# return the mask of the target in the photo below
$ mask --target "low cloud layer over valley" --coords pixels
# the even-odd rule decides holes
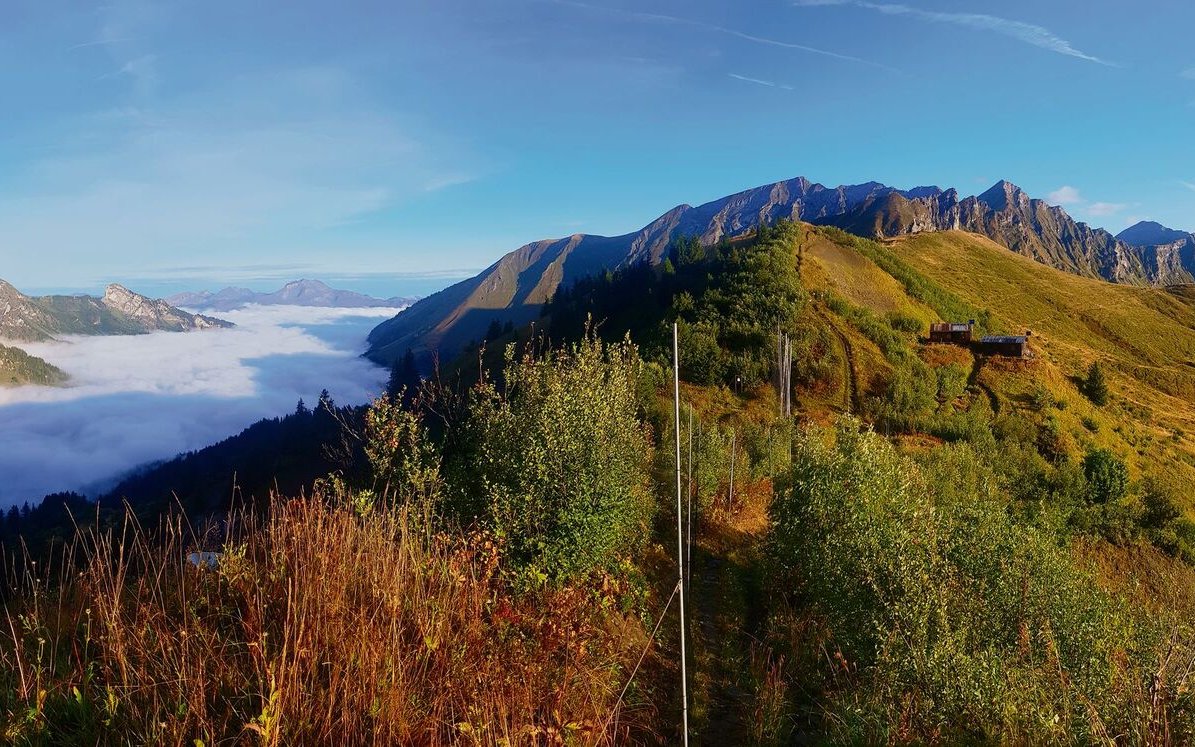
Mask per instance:
[[[388,372],[359,357],[369,330],[396,310],[281,307],[253,307],[220,315],[237,325],[235,329],[131,336],[74,338],[22,347],[69,373],[72,382],[64,388],[24,387],[0,391],[0,506],[38,501],[46,493],[62,490],[94,491],[135,467],[215,443],[258,420],[291,412],[300,396],[312,405],[324,387],[339,404],[363,403],[379,393]]]

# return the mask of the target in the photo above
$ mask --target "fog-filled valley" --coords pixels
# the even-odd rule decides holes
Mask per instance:
[[[156,332],[146,335],[79,337],[22,345],[25,350],[58,366],[71,377],[68,386],[0,388],[0,506],[36,502],[50,492],[69,490],[90,494],[102,489],[129,470],[217,442],[258,420],[292,412],[300,398],[313,405],[324,388],[340,404],[361,404],[379,394],[388,372],[360,357],[368,333],[378,322],[395,314],[397,309],[344,309],[277,306],[251,307],[220,314],[237,327],[189,333]]]

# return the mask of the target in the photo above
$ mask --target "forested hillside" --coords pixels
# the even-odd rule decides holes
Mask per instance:
[[[14,347],[0,345],[0,386],[17,386],[29,384],[42,385],[54,385],[64,383],[68,378],[64,372],[43,360]]]
[[[228,504],[183,500],[192,514],[155,522],[108,513],[50,567],[11,565],[8,638],[0,647],[0,707],[6,739],[20,743],[313,743],[325,742],[537,744],[677,743],[681,712],[671,331],[678,324],[685,529],[691,735],[700,744],[1186,744],[1194,739],[1195,534],[1190,427],[1195,310],[1183,291],[1121,287],[1052,270],[975,235],[948,232],[875,243],[828,227],[782,222],[734,238],[674,240],[662,258],[592,275],[558,291],[532,325],[492,325],[485,339],[416,387],[398,370],[393,391],[364,411],[321,405],[253,436],[257,483],[271,466],[290,497]],[[185,458],[153,473],[137,506],[168,507],[168,493],[232,468],[217,452]],[[929,323],[976,321],[975,334],[1032,334],[1028,358],[1001,357],[972,346],[928,343]],[[305,429],[320,437],[278,454],[260,443]],[[311,482],[312,450],[341,459],[326,478]],[[220,555],[185,563],[192,550]]]

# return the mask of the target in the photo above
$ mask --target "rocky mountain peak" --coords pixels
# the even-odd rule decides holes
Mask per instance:
[[[1029,197],[1023,190],[1016,185],[1006,180],[1001,180],[979,196],[978,200],[986,204],[994,210],[1000,212],[1010,208],[1027,207],[1029,202]]]
[[[288,282],[283,286],[283,290],[302,290],[306,289],[323,291],[332,289],[327,284],[320,280],[304,279],[297,280]]]
[[[24,297],[16,288],[6,281],[0,278],[0,299],[10,299],[19,297],[23,298]]]
[[[132,303],[143,302],[149,300],[145,297],[131,291],[120,284],[113,283],[106,286],[102,300],[105,305],[120,307]]]
[[[1190,239],[1192,234],[1170,228],[1154,221],[1141,221],[1117,234],[1118,239],[1131,246],[1142,247],[1160,246]]]

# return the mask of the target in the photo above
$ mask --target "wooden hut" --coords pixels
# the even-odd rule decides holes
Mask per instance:
[[[1031,356],[1029,345],[1030,334],[1014,336],[983,336],[976,347],[978,353],[990,356],[1000,356],[1018,358],[1027,358]]]
[[[947,322],[931,324],[929,338],[931,343],[942,343],[962,345],[971,345],[974,325],[974,319],[964,323],[955,323]]]

